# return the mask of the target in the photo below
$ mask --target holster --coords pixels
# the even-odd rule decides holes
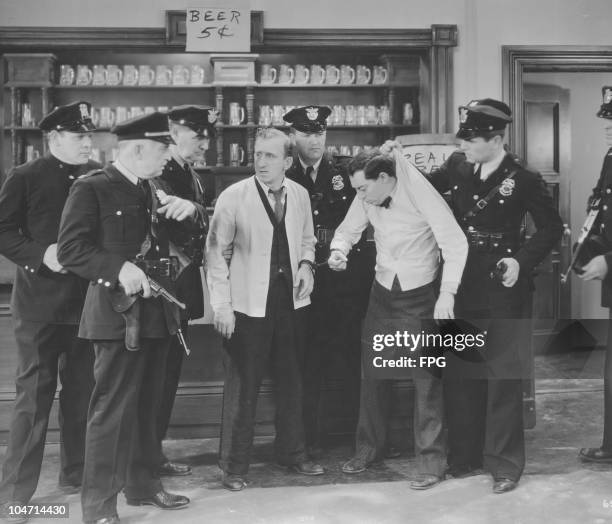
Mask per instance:
[[[136,300],[131,307],[121,313],[125,321],[125,345],[127,350],[132,351],[136,351],[140,349],[139,345],[140,333],[140,300]]]

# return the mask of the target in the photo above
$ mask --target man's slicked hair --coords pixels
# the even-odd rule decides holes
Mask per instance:
[[[355,172],[362,170],[366,179],[377,179],[382,171],[395,178],[396,175],[394,159],[389,155],[382,153],[378,147],[369,151],[365,151],[360,153],[353,158],[348,165],[349,175],[353,176]]]
[[[255,138],[255,142],[259,139],[263,140],[277,138],[281,138],[283,142],[284,157],[286,158],[292,155],[292,145],[289,136],[285,133],[275,128],[269,127],[258,129]]]

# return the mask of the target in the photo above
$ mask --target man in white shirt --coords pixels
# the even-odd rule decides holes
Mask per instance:
[[[347,254],[369,224],[373,226],[377,252],[376,275],[372,289],[362,337],[362,355],[363,373],[355,456],[342,466],[343,473],[353,474],[362,472],[373,462],[382,459],[386,435],[386,423],[392,383],[373,372],[373,337],[398,331],[416,334],[431,330],[431,319],[453,319],[454,295],[458,288],[467,254],[467,243],[448,206],[427,180],[396,151],[393,157],[374,150],[357,155],[349,165],[351,184],[356,189],[358,198],[353,201],[345,219],[338,228],[331,244],[329,266],[336,270],[345,270]],[[417,367],[405,373],[414,378],[415,394],[414,431],[418,478],[411,483],[412,489],[428,489],[443,480],[446,464],[446,446],[443,430],[442,386],[440,379]],[[439,295],[436,300],[436,281],[440,268],[440,250],[444,261]]]
[[[289,137],[277,129],[264,129],[257,134],[254,147],[255,175],[228,187],[218,198],[206,244],[207,278],[216,329],[227,339],[226,378],[224,388],[220,461],[224,474],[222,484],[227,490],[238,491],[245,487],[253,440],[257,399],[260,383],[270,361],[276,385],[276,437],[275,450],[277,462],[297,473],[307,475],[320,475],[325,472],[321,466],[307,460],[304,443],[304,431],[302,419],[302,384],[300,364],[302,357],[302,330],[304,307],[310,303],[309,296],[313,288],[315,240],[308,192],[302,187],[284,176],[292,162]]]

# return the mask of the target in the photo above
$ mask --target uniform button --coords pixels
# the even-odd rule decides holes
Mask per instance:
[[[500,245],[498,243],[494,243],[493,245],[494,247],[498,247]]]
[[[457,190],[458,188],[458,187],[456,184],[453,188],[453,190]]]
[[[608,194],[612,193],[612,189],[608,188],[606,190],[607,195]]]
[[[117,216],[121,216],[122,215],[122,211],[121,210],[117,210],[116,213]]]
[[[503,198],[502,200],[501,198],[499,201],[500,204],[503,204],[504,202]]]
[[[70,180],[74,180],[76,178],[72,175],[68,175],[70,176],[68,177]]]
[[[34,273],[35,270],[32,268],[30,270],[31,273]]]
[[[479,198],[479,196],[477,195],[473,195],[473,199],[476,200],[480,199]]]
[[[313,213],[314,215],[318,215],[319,213],[318,209],[317,211],[316,209]]]
[[[102,278],[99,278],[97,281],[98,284],[102,284],[104,282]]]
[[[346,196],[343,196],[342,199],[345,200],[346,200]]]
[[[603,205],[603,209],[604,211],[608,209],[608,206],[607,205]]]
[[[475,230],[474,226],[469,226],[468,229],[469,231],[473,231]]]
[[[156,251],[159,251],[160,249],[161,248],[157,245],[156,247]]]
[[[601,228],[604,229],[605,228],[605,224],[601,224]]]
[[[478,244],[480,245],[484,245],[484,241],[479,241]]]
[[[29,270],[29,266],[27,265],[25,265],[25,269],[28,270]]]
[[[506,251],[509,253],[511,253],[512,250],[508,248]]]
[[[105,283],[104,281],[104,286],[106,287],[110,287],[110,282],[106,281]]]

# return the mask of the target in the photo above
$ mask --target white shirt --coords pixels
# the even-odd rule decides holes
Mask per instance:
[[[125,166],[121,163],[119,159],[118,159],[113,162],[113,166],[134,185],[137,185],[140,179],[131,171]]]
[[[322,156],[319,160],[312,165],[313,169],[312,173],[310,175],[311,180],[315,183],[317,176],[319,167],[321,163],[323,157]],[[306,171],[309,166],[305,164],[303,160],[298,156],[298,158],[301,165],[304,173],[306,173]]]
[[[475,164],[474,169],[475,174],[480,166],[481,169],[480,176],[480,180],[484,181],[494,172],[498,169],[504,159],[506,155],[506,151],[502,147],[502,149],[498,155],[490,161],[479,164],[480,163]]]
[[[271,188],[264,183],[255,175],[255,179],[257,183],[267,197],[273,211],[275,208],[275,202],[276,204],[275,198],[272,192]],[[283,180],[279,189],[283,190],[282,191],[281,196],[281,204],[284,206],[286,199],[286,191],[287,191],[285,182],[287,178],[283,177]]]
[[[358,198],[354,199],[344,220],[337,229],[330,249],[338,249],[346,255],[358,240],[369,222],[373,226],[377,252],[376,265],[376,280],[389,291],[396,275],[403,291],[418,288],[431,282],[436,278],[440,263],[440,249],[444,260],[441,290],[456,293],[463,272],[468,250],[467,242],[450,209],[443,199],[419,171],[402,158],[409,169],[400,169],[396,159],[397,183],[391,195],[392,199],[388,208],[366,203]]]

